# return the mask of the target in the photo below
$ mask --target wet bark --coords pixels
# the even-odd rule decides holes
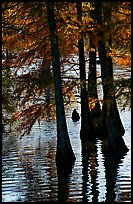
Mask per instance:
[[[50,33],[51,49],[52,61],[53,69],[53,73],[55,92],[56,111],[57,123],[57,143],[56,162],[57,166],[64,165],[70,165],[74,163],[75,161],[75,156],[73,152],[69,137],[67,127],[65,116],[64,106],[63,102],[62,85],[60,69],[59,52],[58,46],[58,42],[56,26],[55,18],[54,13],[54,3],[52,2],[47,2],[47,12],[48,22]]]
[[[84,47],[83,37],[81,36],[82,37],[78,40],[79,58],[80,75],[81,93],[81,129],[80,134],[81,140],[85,140],[92,139],[94,137],[93,130],[93,126],[90,112],[89,108],[87,92],[86,87],[86,81],[85,64]],[[77,4],[77,8],[78,20],[80,23],[82,20],[82,2],[78,2]]]

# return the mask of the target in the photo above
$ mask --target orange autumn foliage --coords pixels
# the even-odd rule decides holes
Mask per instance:
[[[51,118],[55,118],[55,106],[53,98],[53,85],[51,81],[47,86],[43,84],[40,81],[40,71],[41,67],[40,63],[45,57],[45,66],[47,62],[51,62],[51,50],[46,8],[46,2],[2,2],[2,51],[4,56],[7,50],[13,55],[8,63],[3,56],[3,70],[7,65],[11,67],[16,78],[14,82],[16,85],[16,91],[18,99],[25,94],[24,99],[20,102],[19,100],[19,112],[17,111],[15,118],[23,118],[24,114],[31,119],[31,123],[34,124],[35,118],[41,119],[50,117],[46,110],[47,108],[51,110],[52,114]],[[68,64],[71,67],[76,64],[73,56],[78,55],[78,50],[77,46],[78,40],[82,37],[88,41],[91,34],[93,37],[93,41],[96,47],[98,46],[98,41],[100,37],[97,31],[99,27],[105,31],[105,41],[108,37],[108,27],[105,25],[98,25],[90,17],[90,10],[95,8],[91,2],[83,2],[82,5],[83,12],[82,23],[78,22],[77,19],[76,3],[70,2],[55,2],[55,11],[57,30],[58,32],[59,48],[62,72],[63,74],[63,64],[73,57],[73,64]],[[110,53],[117,64],[121,65],[123,69],[130,67],[131,59],[130,49],[131,39],[131,15],[130,2],[121,2],[123,3],[112,2],[110,5],[106,3],[105,7],[112,6],[111,32],[112,42],[112,46]],[[48,87],[49,85],[51,97],[49,104],[44,102],[37,104],[41,97],[48,91],[47,87]],[[72,92],[69,92],[69,86],[65,87],[65,84],[63,87],[63,93],[67,93],[70,98],[75,100]],[[18,77],[16,73],[19,73],[15,70],[23,71],[26,66],[29,72],[30,73]],[[36,68],[31,71],[29,67],[35,63]],[[85,50],[91,50],[90,46],[87,44]],[[39,106],[44,108],[44,110],[40,112]],[[29,122],[28,118],[24,127],[29,128],[25,125]],[[36,111],[33,111],[33,107],[36,109]],[[33,118],[35,114],[37,117]],[[32,104],[36,104],[36,107]]]

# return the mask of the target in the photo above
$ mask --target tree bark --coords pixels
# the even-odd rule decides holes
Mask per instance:
[[[54,13],[54,2],[47,2],[47,12],[48,22],[50,33],[51,49],[52,61],[53,69],[53,73],[55,92],[56,111],[57,123],[57,143],[56,162],[57,166],[68,165],[72,165],[75,161],[75,156],[73,152],[69,137],[67,127],[65,115],[63,100],[62,87],[61,75],[60,68],[59,53],[58,44],[58,40],[56,26],[55,18]]]
[[[98,99],[97,87],[96,74],[96,50],[95,47],[92,42],[92,38],[90,35],[90,47],[94,49],[95,51],[89,51],[89,69],[88,84],[88,93],[89,97],[96,100],[96,102],[95,107],[91,110],[92,116],[92,117],[99,116],[100,116],[101,111],[100,106]]]
[[[98,116],[100,116],[101,111],[100,106],[98,99],[97,87],[96,72],[96,48],[93,42],[93,37],[94,39],[93,33],[90,33],[90,46],[91,50],[90,48],[89,55],[89,67],[88,84],[88,93],[90,98],[96,99],[96,103],[94,108],[91,111],[91,113],[93,117]],[[94,8],[95,9],[90,11],[90,16],[94,21],[95,23],[96,15],[96,9]],[[95,7],[95,2],[91,3],[94,4]],[[93,49],[93,51],[91,51],[92,47]]]
[[[105,34],[100,29],[99,36],[100,34],[99,45],[99,56],[101,67],[101,73],[103,89],[103,108],[102,112],[103,116],[102,120],[103,126],[104,134],[108,139],[108,145],[109,149],[115,150],[121,146],[125,147],[124,142],[122,139],[122,137],[125,132],[124,128],[121,121],[118,110],[115,98],[115,92],[113,74],[113,70],[112,57],[107,54],[107,50],[105,45],[104,36]],[[102,12],[101,8],[101,4],[100,3],[99,10],[99,16],[98,21],[99,23],[103,23],[102,19],[104,14],[101,16]],[[110,38],[107,40],[106,38],[106,43],[108,40],[108,43],[111,47],[111,35]],[[111,11],[109,7],[108,15],[110,15],[110,20],[111,18]]]
[[[80,134],[81,140],[85,140],[92,139],[94,137],[94,133],[92,121],[90,112],[86,88],[86,81],[85,64],[84,47],[83,37],[81,36],[79,40],[78,40],[79,58],[80,75],[81,93],[81,129]],[[77,9],[78,21],[81,22],[82,22],[82,2],[78,2],[77,5]]]

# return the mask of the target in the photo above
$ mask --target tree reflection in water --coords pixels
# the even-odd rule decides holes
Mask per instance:
[[[97,160],[97,150],[96,141],[90,141],[88,142],[82,142],[82,160],[83,172],[82,170],[83,176],[83,202],[88,202],[88,196],[87,198],[88,192],[88,181],[89,177],[88,172],[90,172],[90,184],[92,185],[90,193],[92,196],[92,202],[98,202],[98,198],[99,192],[97,188],[98,188],[97,177],[98,179],[97,170],[97,165],[98,167]]]
[[[23,154],[21,156],[21,164],[24,170],[25,174],[27,187],[26,190],[26,200],[27,202],[36,201],[40,202],[41,201],[46,201],[49,199],[51,202],[57,198],[57,187],[56,189],[57,183],[57,179],[55,159],[55,149],[56,151],[55,144],[55,139],[52,140],[46,143],[42,142],[45,141],[42,139],[45,139],[40,137],[42,136],[39,136],[39,141],[37,138],[36,144],[35,151],[33,151],[32,147],[25,147],[24,150]]]
[[[104,156],[105,159],[104,160],[105,171],[106,185],[106,201],[107,203],[114,202],[115,202],[116,196],[115,189],[117,173],[118,173],[118,169],[121,162],[122,164],[122,159],[123,159],[127,152],[122,152],[122,151],[118,153],[116,152],[109,152],[106,147],[106,141],[103,141],[102,144],[102,152]]]
[[[72,172],[72,166],[66,166],[64,167],[59,167],[57,168],[58,180],[58,201],[60,202],[64,202],[68,199],[69,195],[69,182],[70,176]]]
[[[95,141],[82,142],[82,160],[83,172],[82,170],[83,178],[82,190],[83,196],[83,203],[92,202],[98,202],[99,191],[98,186],[98,171],[100,171],[100,169],[98,169],[98,162],[97,145],[97,141],[93,140]],[[116,195],[115,192],[115,187],[118,169],[120,164],[122,160],[126,154],[126,152],[124,153],[109,152],[106,147],[106,141],[102,142],[102,153],[104,157],[105,176],[106,182],[106,193],[105,202],[115,202]]]
[[[77,132],[71,135],[72,143],[75,149],[77,162],[76,162],[73,169],[69,167],[57,169],[55,161],[56,147],[55,129],[50,126],[43,126],[40,130],[40,135],[38,135],[38,128],[34,127],[32,134],[19,140],[18,138],[8,133],[4,133],[2,136],[3,141],[2,152],[2,157],[3,161],[2,166],[2,187],[3,201],[14,202],[20,201],[21,202],[41,202],[39,201],[48,202],[53,202],[60,201],[60,203],[67,202],[95,202],[93,203],[102,202],[112,202],[110,203],[119,202],[130,201],[131,197],[130,175],[130,152],[121,154],[119,155],[113,152],[109,153],[107,149],[106,141],[102,141],[98,138],[94,141],[90,141],[82,143]],[[128,145],[130,151],[130,130],[124,137]],[[126,126],[129,131],[128,123],[128,121]],[[72,126],[71,129],[72,131],[75,126]],[[82,154],[80,153],[82,148]]]

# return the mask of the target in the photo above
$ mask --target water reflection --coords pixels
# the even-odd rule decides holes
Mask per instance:
[[[60,202],[64,202],[68,199],[69,195],[69,188],[70,180],[70,176],[72,172],[72,166],[65,166],[65,169],[63,166],[62,168],[60,167],[57,168],[58,180],[58,201]]]
[[[98,138],[94,141],[85,143],[81,143],[80,136],[80,121],[73,123],[68,117],[68,125],[70,138],[76,158],[76,162],[72,168],[64,169],[57,169],[55,161],[56,149],[56,125],[47,124],[43,124],[40,129],[35,125],[30,135],[26,136],[20,140],[16,137],[8,133],[3,133],[2,160],[2,197],[3,202],[38,202],[42,201],[47,202],[60,201],[60,203],[67,202],[90,202],[94,203],[101,202],[117,202],[130,201],[131,197],[131,171],[130,167],[131,159],[130,127],[129,123],[125,117],[125,113],[123,114],[126,133],[124,136],[125,142],[130,150],[127,154],[119,156],[114,154],[109,154],[104,147],[104,143]]]
[[[83,178],[83,188],[82,186],[83,192],[83,202],[88,202],[88,198],[89,199],[91,198],[91,201],[89,200],[89,202],[93,202],[98,202],[98,194],[99,196],[98,186],[97,177],[98,179],[97,170],[98,165],[97,160],[97,150],[96,141],[90,141],[88,142],[82,142],[82,160],[83,172],[82,170]],[[89,194],[88,191],[88,189],[89,190]],[[89,189],[88,188],[89,186]]]
[[[117,154],[113,152],[111,153],[107,151],[106,146],[106,141],[101,141],[101,152],[100,151],[98,146],[97,146],[99,139],[82,143],[82,168],[83,166],[82,175],[82,181],[83,179],[82,187],[83,199],[83,203],[92,202],[97,203],[99,200],[100,188],[99,177],[99,173],[102,174],[102,170],[104,170],[105,176],[105,185],[106,189],[105,192],[104,201],[108,203],[112,203],[116,201],[116,182],[119,168],[123,158],[124,158],[127,153],[119,154]],[[99,164],[99,159],[103,161],[104,169],[101,169],[100,165]],[[101,156],[97,155],[101,154]]]
[[[51,141],[46,141],[46,138],[39,135],[34,142],[29,144],[27,140],[27,145],[24,145],[24,150],[22,155],[21,153],[21,164],[23,168],[25,173],[26,183],[26,192],[27,192],[25,200],[29,202],[33,201],[46,201],[48,200],[52,201],[57,199],[57,185],[58,181],[57,180],[57,176],[55,160],[55,154],[56,150],[55,141],[54,137],[53,140],[51,137]],[[34,149],[33,145],[35,145]]]
[[[105,175],[106,181],[106,200],[104,200],[108,203],[113,202],[115,202],[116,198],[116,194],[115,189],[117,176],[119,167],[122,162],[122,160],[127,153],[123,153],[119,154],[115,152],[111,152],[111,153],[107,151],[106,146],[106,144],[103,144],[107,142],[105,141],[103,141],[102,144],[102,152],[104,156]]]

